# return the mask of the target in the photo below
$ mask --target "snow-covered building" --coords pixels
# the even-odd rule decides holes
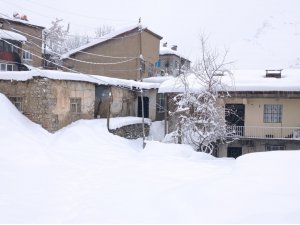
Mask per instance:
[[[30,119],[35,122],[42,125],[47,130],[53,132],[79,119],[87,119],[113,117],[142,117],[142,103],[141,99],[143,96],[144,117],[153,120],[157,120],[158,115],[156,110],[157,98],[157,91],[160,84],[156,83],[144,82],[93,75],[78,74],[60,71],[48,70],[33,70],[29,71],[7,72],[0,72],[0,92],[6,95],[19,110]]]
[[[61,58],[63,61],[63,65],[69,68],[82,73],[92,74],[125,79],[139,80],[146,77],[154,76],[154,69],[155,62],[157,62],[159,58],[159,44],[162,37],[152,31],[145,26],[140,24],[134,25],[120,29],[98,38],[95,40],[89,43],[64,54]]]
[[[245,153],[275,150],[288,150],[299,149],[300,139],[300,70],[235,70],[232,77],[226,75],[222,78],[222,82],[231,96],[225,98],[219,99],[219,103],[225,108],[230,109],[236,113],[226,116],[227,128],[234,132],[234,141],[228,144],[220,146],[217,150],[217,156],[222,157],[237,157]],[[176,78],[165,81],[159,88],[159,92],[169,95],[184,91],[184,85]],[[191,88],[195,93],[201,88],[194,79],[190,79]],[[168,101],[168,110],[172,109],[171,101]],[[168,134],[171,130],[173,124],[169,124]],[[167,121],[173,122],[169,116]]]
[[[160,46],[159,62],[157,63],[157,67],[159,71],[160,75],[164,76],[165,75],[178,76],[182,71],[187,70],[190,68],[191,61],[185,57],[180,53],[177,50],[178,46],[174,45],[170,47],[167,46],[167,43],[163,43],[161,47]]]
[[[59,71],[33,70],[31,71],[5,72],[0,72],[0,92],[6,95],[17,108],[32,121],[40,124],[44,128],[51,132],[53,132],[69,124],[74,121],[81,119],[94,119],[95,87],[98,81],[93,78],[85,75],[78,74],[66,73]]]
[[[36,67],[43,67],[43,61],[42,57],[43,47],[42,42],[43,44],[43,33],[44,27],[30,23],[27,19],[27,17],[10,17],[1,15],[0,18],[0,35],[5,35],[9,37],[13,40],[18,39],[19,42],[21,37],[26,37],[21,39],[23,45],[15,45],[15,42],[11,42],[10,49],[16,49],[21,53],[20,58],[14,63],[20,63]]]
[[[27,40],[24,36],[14,32],[1,29],[0,30],[0,71],[18,71],[25,67],[22,64],[22,49],[23,43]]]

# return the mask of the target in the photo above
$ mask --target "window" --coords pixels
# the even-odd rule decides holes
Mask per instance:
[[[0,71],[14,71],[14,65],[12,64],[0,64]]]
[[[157,111],[158,112],[164,112],[165,110],[165,97],[163,93],[159,93],[158,96]]]
[[[23,97],[9,97],[9,99],[16,107],[20,112],[23,112]]]
[[[23,59],[26,60],[30,60],[31,62],[32,58],[32,54],[28,51],[23,51]]]
[[[281,123],[282,119],[282,105],[264,105],[264,123]]]
[[[285,150],[285,146],[283,145],[268,145],[267,143],[266,147],[266,151],[274,151],[281,150]]]
[[[70,112],[73,113],[81,113],[81,98],[70,98]]]

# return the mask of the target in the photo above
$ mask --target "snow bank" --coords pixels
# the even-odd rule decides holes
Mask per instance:
[[[109,127],[111,129],[116,129],[125,126],[135,124],[141,124],[142,122],[142,118],[140,117],[118,117],[114,118],[110,118],[110,122]],[[151,120],[147,118],[144,118],[144,123],[145,123],[149,125],[151,124]]]
[[[296,223],[300,223],[299,189],[300,151],[284,151],[248,154],[236,159],[220,159],[201,153],[194,152],[190,146],[170,144],[148,141],[145,149],[142,149],[142,140],[127,140],[107,132],[105,119],[83,120],[75,122],[54,134],[50,134],[21,115],[4,96],[0,94],[0,141],[0,210],[1,214],[0,223]]]

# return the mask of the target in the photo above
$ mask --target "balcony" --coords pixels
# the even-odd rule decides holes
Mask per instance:
[[[293,140],[299,140],[300,142],[300,127],[271,127],[251,126],[227,126],[227,133],[229,133],[228,137],[232,138],[245,139],[274,139]]]

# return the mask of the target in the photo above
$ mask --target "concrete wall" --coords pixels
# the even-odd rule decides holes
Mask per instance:
[[[35,67],[41,67],[43,66],[42,53],[42,42],[43,34],[42,36],[43,28],[43,27],[36,26],[19,22],[18,22],[11,20],[7,21],[2,18],[0,18],[0,22],[3,23],[3,29],[11,31],[18,33],[18,32],[12,29],[13,28],[20,31],[25,33],[19,33],[22,35],[26,37],[27,38],[27,42],[21,46],[23,49],[29,51],[34,54],[38,56],[39,57],[33,56],[32,61],[27,61],[25,62],[22,58],[22,62],[25,63],[29,64]],[[35,37],[30,37],[33,36]],[[38,38],[33,38],[36,37]]]
[[[95,54],[118,57],[135,57],[134,59],[122,58],[114,58],[100,57],[79,52],[71,56],[73,58],[94,63],[113,63],[108,65],[101,65],[89,64],[81,62],[77,62],[70,59],[64,59],[64,65],[77,71],[85,73],[126,79],[139,80],[140,78],[139,66],[140,46],[140,34],[136,29],[134,31],[129,32],[110,40],[83,50],[83,51]],[[159,39],[145,31],[146,32],[142,32],[142,52],[143,56],[146,61],[146,69],[143,76],[147,78],[148,74],[149,64],[153,64],[159,59]],[[121,61],[125,61],[129,60],[128,62],[117,64],[113,64]],[[123,36],[125,38],[119,38]]]
[[[69,124],[74,121],[81,119],[90,119],[94,118],[95,87],[95,85],[90,83],[74,81],[52,80],[45,78],[35,78],[27,81],[8,81],[0,80],[0,92],[4,94],[8,97],[23,97],[23,114],[25,115],[34,122],[42,125],[46,129],[51,132],[53,132]],[[70,113],[70,98],[81,98],[81,113]]]

